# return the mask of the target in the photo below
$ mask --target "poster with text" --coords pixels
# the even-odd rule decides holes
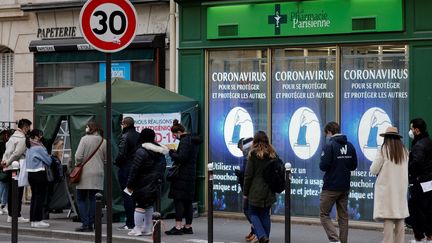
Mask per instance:
[[[336,59],[335,48],[330,48],[288,49],[275,49],[273,54],[272,67],[272,142],[282,160],[292,164],[291,203],[292,214],[300,216],[319,216],[319,197],[322,184],[322,173],[319,168],[322,144],[325,142],[323,128],[327,122],[334,121],[335,117],[336,81],[335,65]],[[277,201],[273,208],[273,214],[284,214],[284,193],[278,195]]]
[[[238,142],[241,138],[252,137],[257,130],[267,131],[267,86],[268,82],[266,70],[267,66],[266,50],[240,50],[238,51],[215,51],[209,53],[209,70],[208,74],[209,90],[209,160],[214,166],[214,210],[221,211],[241,212],[242,206],[242,194],[234,170],[239,169],[243,159],[243,154],[237,146]]]
[[[359,161],[357,170],[352,173],[349,211],[355,214],[357,220],[371,220],[373,211],[374,185],[376,178],[369,173],[370,166],[383,142],[383,137],[379,136],[390,126],[396,126],[404,137],[404,144],[408,146],[407,136],[409,127],[408,94],[409,77],[408,68],[408,52],[406,46],[392,46],[347,47],[342,48],[341,81],[341,114],[342,132],[347,135],[348,139],[355,147]]]
[[[171,129],[174,119],[181,120],[181,113],[153,113],[151,114],[123,114],[123,117],[132,117],[135,122],[135,129],[139,132],[145,128],[149,128],[154,130],[156,135],[155,139],[157,143],[162,144],[166,146],[170,149],[176,149],[179,142],[172,133]],[[171,161],[167,161],[167,164],[170,165]]]

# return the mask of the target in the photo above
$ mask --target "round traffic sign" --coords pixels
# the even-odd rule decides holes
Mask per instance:
[[[80,13],[80,26],[82,34],[86,41],[96,49],[103,52],[117,52],[127,47],[132,41],[134,39],[137,26],[137,17],[135,9],[131,3],[127,0],[89,0],[84,5]]]

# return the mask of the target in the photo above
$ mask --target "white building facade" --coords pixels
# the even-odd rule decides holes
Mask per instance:
[[[105,59],[104,54],[95,50],[85,42],[80,30],[79,15],[85,0],[2,0],[0,7],[0,121],[15,121],[22,118],[33,120],[33,108],[35,102],[75,87],[105,81]],[[170,27],[175,26],[171,21],[175,21],[175,9],[173,1],[165,0],[130,0],[136,9],[138,24],[136,37],[129,47],[113,55],[113,73],[121,77],[140,82],[152,84],[175,91],[174,73],[170,74],[170,69],[174,69],[175,65],[170,65],[170,52],[176,49],[169,47]],[[171,56],[173,62],[176,56]]]

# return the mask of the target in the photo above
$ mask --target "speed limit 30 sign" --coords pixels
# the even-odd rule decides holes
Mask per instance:
[[[112,53],[119,51],[127,47],[132,41],[134,39],[137,27],[137,17],[135,9],[131,3],[127,0],[89,0],[84,5],[80,13],[80,27],[83,35],[87,42],[99,51]]]

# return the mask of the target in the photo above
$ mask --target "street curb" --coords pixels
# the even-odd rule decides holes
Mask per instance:
[[[366,230],[375,231],[383,231],[383,223],[374,222],[366,221],[359,221],[349,220],[349,228],[354,229]],[[291,224],[310,225],[321,225],[320,218],[302,217],[291,217]],[[243,213],[214,212],[214,216],[222,218],[238,220],[246,220],[246,219]],[[280,215],[271,215],[271,222],[284,223],[285,221],[285,217]],[[405,228],[405,232],[408,234],[413,234],[413,230],[409,228]],[[334,225],[338,226],[337,221],[333,220]],[[201,214],[201,216],[206,216],[206,214]]]
[[[94,232],[92,233],[75,232],[60,230],[40,229],[24,227],[19,227],[19,235],[32,236],[47,238],[80,241],[85,241],[94,242],[95,237]],[[145,242],[150,243],[154,242],[149,238],[143,238],[145,237],[140,238],[127,236],[118,236],[112,235],[112,242],[116,242],[120,243],[122,242],[141,243]],[[0,233],[11,234],[11,228],[7,226],[0,226]],[[104,233],[102,236],[102,242],[106,242],[106,236]]]

